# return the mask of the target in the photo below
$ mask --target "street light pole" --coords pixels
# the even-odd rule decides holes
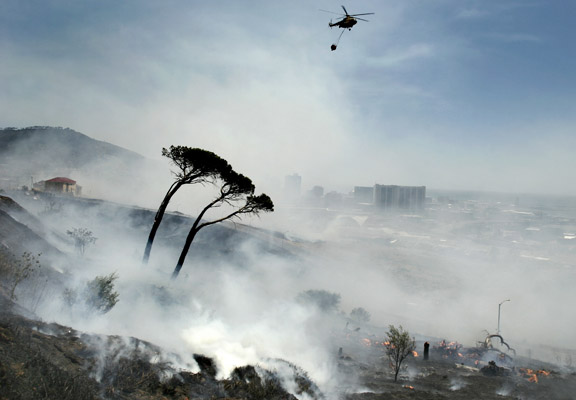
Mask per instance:
[[[510,301],[510,299],[507,299],[499,303],[498,308],[498,321],[497,334],[500,334],[500,323],[501,305],[504,303]]]

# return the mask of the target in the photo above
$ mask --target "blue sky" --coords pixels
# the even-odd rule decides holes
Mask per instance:
[[[392,184],[425,185],[430,188],[565,194],[575,195],[576,142],[574,22],[576,3],[570,0],[356,0],[345,5],[350,13],[375,12],[343,36],[336,51],[330,52],[330,45],[338,38],[339,30],[326,26],[333,16],[318,9],[340,11],[340,1],[248,1],[140,0],[112,1],[4,0],[0,5],[0,81],[0,126],[54,125],[67,127],[159,159],[161,147],[177,144],[210,149],[227,159],[236,169],[252,178],[259,190],[275,191],[288,173],[302,174],[304,189],[323,184],[326,190],[351,190],[354,185]]]

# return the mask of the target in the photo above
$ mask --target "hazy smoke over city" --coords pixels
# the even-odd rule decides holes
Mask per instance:
[[[6,55],[0,73],[6,87],[0,96],[1,126],[62,125],[159,160],[161,147],[182,144],[209,149],[234,162],[235,167],[257,180],[265,193],[280,190],[283,175],[299,172],[308,186],[323,185],[329,190],[376,184],[425,185],[432,188],[513,192],[575,194],[568,184],[575,163],[569,149],[574,148],[574,119],[568,110],[574,78],[569,69],[571,45],[558,22],[548,29],[542,26],[542,12],[554,14],[549,20],[564,21],[566,11],[507,2],[503,4],[479,4],[475,1],[446,1],[436,6],[397,1],[382,2],[365,0],[348,6],[350,12],[375,12],[345,35],[335,53],[328,49],[339,33],[327,26],[332,15],[318,10],[341,12],[340,6],[327,1],[290,3],[282,8],[265,1],[255,1],[245,8],[232,1],[212,3],[174,1],[161,7],[152,1],[83,3],[72,7],[64,2],[39,3],[25,8],[17,1],[3,2],[1,51]]]
[[[68,256],[42,255],[58,272],[64,286],[76,290],[95,276],[116,273],[119,302],[108,314],[87,318],[81,309],[67,310],[61,292],[48,293],[34,308],[39,317],[93,333],[138,337],[162,347],[175,367],[197,371],[194,353],[214,357],[221,377],[246,364],[281,370],[283,359],[305,370],[324,393],[335,393],[341,374],[334,365],[339,352],[332,339],[356,328],[365,335],[378,335],[391,324],[403,326],[419,339],[456,340],[471,346],[498,330],[520,355],[568,365],[576,351],[572,342],[576,326],[575,295],[576,188],[571,184],[575,170],[574,69],[573,45],[562,29],[569,13],[535,2],[527,6],[511,0],[496,4],[449,0],[430,5],[411,2],[363,0],[347,5],[351,12],[375,12],[344,35],[336,51],[329,51],[340,32],[327,26],[332,16],[318,9],[340,11],[339,5],[326,1],[279,4],[258,0],[242,5],[235,1],[205,2],[104,1],[75,4],[63,1],[35,2],[33,6],[10,0],[0,6],[1,65],[0,126],[21,128],[34,125],[66,127],[120,147],[71,166],[56,163],[71,156],[61,148],[77,144],[41,145],[31,158],[31,142],[21,143],[0,160],[2,183],[24,185],[63,175],[82,185],[82,197],[115,202],[80,206],[70,203],[50,214],[46,204],[30,195],[25,206],[48,226],[48,241]],[[172,200],[147,266],[141,265],[142,255],[154,213],[173,180],[168,160],[161,157],[161,149],[173,145],[196,147],[216,152],[273,199],[276,212],[217,225],[201,232],[177,280],[170,280],[191,221],[219,189],[210,185],[185,186]],[[380,210],[377,205],[354,201],[354,187],[373,188],[376,184],[426,187],[425,199],[418,209]],[[337,309],[327,313],[297,299],[306,290],[321,290],[340,295]],[[89,229],[98,240],[79,257],[65,231],[80,227]],[[370,324],[354,324],[349,312],[360,307],[371,313]],[[288,193],[285,176],[299,176],[298,194]],[[214,210],[210,217],[224,216],[224,208]]]

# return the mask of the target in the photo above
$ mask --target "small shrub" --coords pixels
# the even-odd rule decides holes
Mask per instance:
[[[91,308],[102,314],[106,313],[115,306],[118,301],[119,294],[114,291],[114,281],[119,277],[114,273],[107,276],[98,276],[92,281],[88,282],[86,294],[86,303]]]
[[[394,381],[397,381],[398,374],[401,368],[402,363],[412,352],[415,348],[415,340],[411,338],[408,331],[404,331],[402,327],[397,328],[392,325],[390,325],[387,333],[388,339],[386,347],[386,352],[390,361],[390,366],[394,372]]]
[[[39,258],[41,254],[37,254],[36,256],[29,252],[24,252],[20,258],[5,252],[0,252],[0,265],[1,285],[7,290],[11,300],[17,300],[16,289],[22,282],[38,274],[38,272],[41,267]]]
[[[65,233],[69,236],[74,240],[74,244],[77,251],[80,255],[84,255],[87,246],[95,243],[98,238],[94,237],[92,232],[86,228],[73,228],[73,230],[69,230]]]
[[[109,312],[118,302],[119,295],[114,289],[114,282],[118,277],[115,273],[105,276],[98,276],[92,280],[86,283],[85,287],[81,292],[68,288],[64,290],[63,297],[64,301],[69,307],[73,308],[79,305],[85,306],[88,311],[101,314]]]

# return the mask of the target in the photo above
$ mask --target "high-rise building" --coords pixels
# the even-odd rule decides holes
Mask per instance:
[[[408,210],[412,211],[424,209],[426,186],[408,186],[386,185],[380,185],[376,184],[374,187],[374,205],[378,208],[384,210]]]
[[[355,203],[373,203],[374,199],[374,187],[355,186],[353,194],[354,198]]]

